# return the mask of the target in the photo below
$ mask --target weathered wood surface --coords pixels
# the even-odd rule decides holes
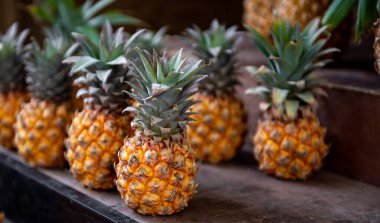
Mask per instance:
[[[136,214],[125,206],[116,191],[106,192],[93,191],[81,187],[67,171],[53,170],[36,170],[98,201],[111,209],[126,215],[139,222],[150,223],[191,222],[214,222],[221,223],[226,222],[230,223],[237,222],[257,223],[270,222],[353,222],[380,222],[380,188],[322,171],[308,181],[302,182],[283,181],[268,176],[258,171],[255,165],[242,165],[227,163],[219,166],[207,165],[201,165],[198,178],[198,192],[194,197],[189,206],[181,213],[168,217],[147,217]],[[0,149],[0,154],[5,154],[16,162],[24,163],[15,153]],[[17,196],[23,196],[22,190]],[[7,191],[0,191],[3,195]]]

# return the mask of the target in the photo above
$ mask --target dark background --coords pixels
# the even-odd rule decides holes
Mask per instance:
[[[213,18],[217,18],[228,25],[241,24],[243,8],[242,9],[243,0],[156,0],[118,0],[108,8],[121,10],[127,14],[132,15],[143,20],[150,25],[156,30],[162,26],[169,26],[169,33],[176,33],[180,32],[187,27],[196,24],[202,28],[208,27]],[[33,35],[39,36],[39,28],[35,24],[32,18],[28,13],[26,9],[26,5],[33,3],[33,0],[0,0],[0,11],[1,15],[0,26],[0,31],[4,32],[9,25],[16,21],[20,23],[23,28],[31,27]],[[128,31],[133,31],[135,28],[128,28]],[[77,0],[78,4],[85,1]]]

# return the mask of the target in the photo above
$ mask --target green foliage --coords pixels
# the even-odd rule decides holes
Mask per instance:
[[[156,52],[151,55],[145,51],[145,56],[140,49],[137,52],[140,58],[138,62],[133,64],[136,81],[129,83],[133,90],[132,92],[126,92],[139,104],[135,107],[128,107],[124,110],[137,114],[131,125],[135,127],[144,135],[159,140],[181,140],[186,129],[187,123],[192,120],[189,116],[193,114],[188,109],[197,102],[189,98],[197,92],[195,86],[204,76],[199,74],[204,67],[201,60],[195,63],[186,63],[186,59],[182,59],[182,50],[178,51],[173,57],[169,58],[165,57],[159,58]]]
[[[247,93],[261,95],[268,104],[267,108],[275,108],[286,113],[287,117],[295,118],[296,112],[300,106],[313,106],[317,103],[314,95],[322,91],[317,86],[322,81],[311,75],[315,71],[323,67],[332,60],[323,58],[323,57],[339,50],[334,48],[323,49],[328,39],[326,34],[327,26],[320,27],[320,23],[319,19],[314,19],[301,31],[298,25],[292,26],[289,21],[274,21],[272,29],[272,35],[274,42],[273,46],[260,34],[255,30],[249,27],[246,28],[251,32],[254,42],[267,59],[270,68],[262,67],[258,68],[249,67],[248,71],[255,75],[261,81],[262,85],[258,87],[247,90]]]
[[[203,32],[199,27],[195,26],[191,28],[186,29],[184,34],[185,38],[182,38],[187,45],[192,47],[194,52],[198,55],[198,57],[205,60],[209,60],[213,58],[217,57],[221,54],[231,54],[232,48],[236,40],[236,34],[237,26],[232,26],[227,29],[225,26],[220,24],[217,20],[213,20],[209,29]]]
[[[111,24],[118,25],[140,25],[144,23],[142,21],[131,16],[125,15],[117,11],[108,11],[101,13],[99,13],[116,0],[100,0],[95,2],[88,0],[82,5],[77,5],[74,0],[41,0],[40,2],[29,6],[29,13],[46,26],[55,27],[61,30],[69,39],[72,32],[81,32],[84,30],[92,30],[103,25],[103,24],[107,19]]]
[[[239,83],[237,79],[235,71],[236,69],[236,64],[234,59],[235,53],[235,47],[237,40],[237,27],[234,26],[227,28],[216,20],[214,20],[208,30],[203,31],[198,27],[190,28],[186,29],[182,39],[192,50],[197,57],[204,60],[208,63],[211,63],[204,70],[208,77],[199,84],[199,89],[202,93],[206,93],[210,95],[217,96],[233,95],[235,92],[235,86]]]
[[[356,40],[360,40],[361,36],[369,29],[379,16],[380,12],[380,0],[334,0],[328,9],[323,19],[323,24],[328,25],[332,29],[339,25],[343,21],[345,17],[347,17],[354,8],[354,6],[357,6],[356,27],[355,32]]]
[[[164,45],[163,41],[165,37],[167,29],[166,27],[162,27],[162,28],[155,32],[153,31],[147,30],[139,35],[136,39],[132,44],[134,48],[138,48],[149,52],[153,52],[153,50],[154,50],[160,54],[162,51],[164,47]],[[136,51],[131,51],[128,55],[130,58],[135,59],[140,57]]]
[[[23,30],[21,33],[17,34],[18,30],[18,23],[15,23],[10,26],[5,34],[0,37],[0,58],[4,60],[5,59],[16,56],[17,54],[21,54],[25,52],[24,45],[26,39],[29,33],[29,29]]]
[[[76,47],[69,49],[71,45],[70,41],[58,30],[45,30],[46,37],[42,47],[34,40],[28,45],[29,49],[29,54],[24,58],[25,69],[27,73],[26,81],[28,85],[28,90],[32,93],[33,97],[42,100],[51,100],[57,103],[59,103],[70,99],[71,95],[71,80],[68,75],[70,68],[68,65],[62,64],[62,60],[67,56],[75,52]]]
[[[25,76],[22,63],[23,58],[27,52],[24,45],[25,41],[29,34],[29,30],[24,30],[18,33],[18,25],[19,24],[15,23],[10,26],[6,33],[0,37],[0,80],[1,78],[0,87],[0,93],[11,91],[24,91],[25,85]]]
[[[129,37],[127,33],[121,28],[113,32],[111,24],[106,21],[100,34],[90,35],[75,33],[73,35],[76,42],[74,46],[78,44],[81,50],[79,54],[65,59],[62,63],[67,63],[72,65],[70,73],[79,75],[73,83],[81,88],[77,93],[77,97],[84,97],[84,103],[90,106],[118,113],[126,106],[130,103],[130,99],[121,92],[129,87],[125,82],[130,78],[129,71],[130,62],[126,56],[134,40],[145,30],[142,30]],[[87,37],[91,35],[91,39]]]

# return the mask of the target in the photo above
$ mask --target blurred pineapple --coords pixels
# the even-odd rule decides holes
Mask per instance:
[[[272,175],[285,179],[307,179],[313,171],[318,170],[322,165],[323,160],[328,152],[328,146],[324,143],[325,129],[320,124],[315,112],[317,105],[316,96],[325,94],[318,84],[322,81],[311,73],[332,61],[320,58],[338,50],[334,48],[322,49],[327,40],[321,37],[327,27],[320,27],[320,19],[314,19],[301,31],[296,27],[291,25],[289,21],[274,21],[273,26],[274,47],[257,31],[250,29],[255,43],[266,57],[269,63],[269,68],[249,69],[261,82],[260,86],[246,90],[249,93],[261,95],[265,102],[261,103],[260,107],[264,112],[264,119],[259,122],[257,132],[253,138],[254,148],[254,156],[258,160],[260,169]]]
[[[0,37],[0,98],[0,146],[2,146],[9,149],[14,147],[14,131],[13,126],[16,122],[16,115],[20,112],[22,104],[28,100],[28,95],[26,90],[25,73],[22,60],[26,53],[27,52],[25,48],[24,43],[29,33],[29,30],[24,30],[19,34],[17,34],[18,30],[18,24],[15,23],[11,26],[10,26],[6,33]]]
[[[200,82],[198,93],[192,98],[201,102],[194,106],[191,111],[197,113],[191,118],[195,118],[195,122],[191,123],[188,130],[188,138],[191,145],[196,152],[196,158],[204,162],[215,163],[232,159],[235,155],[243,139],[243,134],[246,127],[244,121],[245,112],[242,103],[236,96],[235,88],[238,83],[237,76],[235,56],[235,43],[237,39],[236,26],[227,29],[217,21],[213,21],[209,30],[203,31],[196,27],[187,29],[185,34],[184,41],[192,50],[196,56],[211,64],[203,71],[209,76]]]
[[[67,58],[64,62],[72,64],[72,68],[71,73],[79,73],[74,83],[80,87],[76,95],[83,98],[84,105],[83,109],[75,114],[73,121],[68,130],[68,137],[66,140],[67,151],[66,156],[70,166],[70,170],[73,174],[75,178],[85,186],[95,189],[110,189],[114,187],[115,172],[112,166],[117,159],[117,153],[123,144],[124,138],[131,135],[133,131],[130,126],[132,115],[122,115],[122,110],[131,103],[131,99],[121,91],[129,89],[126,81],[130,78],[129,71],[129,61],[126,57],[128,50],[133,42],[142,31],[135,34],[129,38],[127,34],[120,28],[113,33],[112,28],[110,23],[106,22],[103,27],[101,33],[96,36],[98,40],[92,40],[85,36],[77,33],[72,34],[81,48],[81,56],[75,56]]]
[[[66,135],[65,131],[66,127],[71,121],[72,113],[72,98],[71,80],[68,75],[70,67],[61,63],[70,45],[66,38],[60,32],[49,31],[48,36],[44,41],[43,49],[34,40],[30,46],[30,53],[24,62],[27,73],[27,84],[32,97],[30,102],[25,104],[17,118],[17,122],[15,126],[16,134],[15,139],[15,143],[21,156],[29,163],[34,166],[53,168],[62,167],[65,162],[63,154],[65,150],[64,141]]]

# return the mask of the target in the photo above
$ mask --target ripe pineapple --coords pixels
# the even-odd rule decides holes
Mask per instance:
[[[199,83],[199,93],[194,96],[195,100],[201,101],[191,109],[198,114],[193,116],[195,122],[191,123],[188,131],[189,141],[196,151],[196,158],[205,162],[216,163],[233,158],[243,139],[243,134],[245,130],[244,116],[245,115],[242,103],[235,95],[235,87],[238,83],[236,74],[235,51],[234,46],[237,38],[236,33],[236,27],[231,27],[227,29],[216,21],[213,21],[209,30],[203,31],[196,27],[193,29],[186,29],[184,41],[192,48],[194,53],[200,58],[212,64],[204,70],[209,77]]]
[[[24,45],[24,42],[28,35],[29,30],[24,30],[17,36],[18,24],[14,23],[7,31],[6,34],[0,37],[0,97],[0,146],[2,146],[9,149],[14,147],[14,131],[13,126],[16,122],[16,117],[21,109],[21,105],[29,99],[26,92],[25,74],[22,59],[26,52]]]
[[[254,155],[259,163],[259,168],[269,174],[285,179],[306,179],[314,171],[318,170],[321,166],[324,158],[328,152],[328,146],[324,143],[325,129],[320,124],[314,112],[317,105],[316,95],[326,93],[318,85],[321,80],[311,74],[331,60],[321,59],[324,55],[338,51],[334,48],[322,49],[328,40],[320,36],[327,27],[320,27],[319,19],[315,19],[301,31],[287,21],[276,21],[273,25],[273,38],[275,43],[274,47],[254,29],[250,29],[254,41],[257,46],[267,58],[269,63],[269,68],[250,69],[259,79],[263,85],[247,90],[247,93],[259,94],[266,101],[259,106],[265,112],[264,120],[260,121],[253,142],[255,146]]]
[[[33,41],[31,45],[30,52],[24,63],[27,74],[26,80],[28,85],[28,89],[31,93],[32,97],[30,102],[25,104],[17,118],[15,129],[16,130],[15,143],[21,156],[29,163],[34,166],[53,168],[62,167],[65,162],[63,154],[65,149],[64,145],[65,131],[67,125],[71,120],[72,115],[71,96],[71,80],[68,76],[69,66],[61,64],[66,51],[70,46],[65,38],[60,35],[54,34],[45,39],[43,49],[41,49],[37,42]]]
[[[114,187],[113,181],[115,177],[113,165],[117,158],[117,152],[123,144],[124,138],[133,133],[130,124],[132,117],[129,115],[122,115],[122,110],[130,104],[130,99],[121,92],[126,89],[129,69],[128,68],[129,62],[125,56],[132,42],[141,32],[135,34],[127,40],[126,34],[121,27],[113,34],[111,24],[106,22],[97,40],[90,40],[86,37],[80,34],[72,34],[80,45],[82,50],[82,56],[76,56],[68,58],[63,62],[73,64],[71,73],[75,73],[79,72],[79,77],[73,82],[81,88],[76,95],[84,98],[84,107],[82,111],[76,113],[72,123],[68,130],[68,137],[66,140],[67,151],[66,156],[70,166],[70,170],[76,178],[85,186],[95,189],[110,189]]]
[[[189,98],[196,93],[195,84],[203,78],[198,74],[203,67],[200,61],[193,64],[186,64],[186,59],[182,59],[182,51],[177,52],[174,56],[169,59],[165,57],[159,58],[155,52],[152,56],[145,57],[139,50],[141,59],[140,63],[134,65],[137,81],[130,84],[133,90],[130,96],[137,101],[137,107],[129,107],[124,110],[134,112],[136,116],[131,125],[136,129],[135,136],[126,139],[124,145],[119,152],[119,161],[115,167],[117,175],[116,183],[119,191],[127,206],[141,214],[148,215],[169,215],[180,211],[186,207],[196,188],[195,180],[197,168],[192,150],[186,139],[186,127],[191,119],[189,109],[197,102]]]

